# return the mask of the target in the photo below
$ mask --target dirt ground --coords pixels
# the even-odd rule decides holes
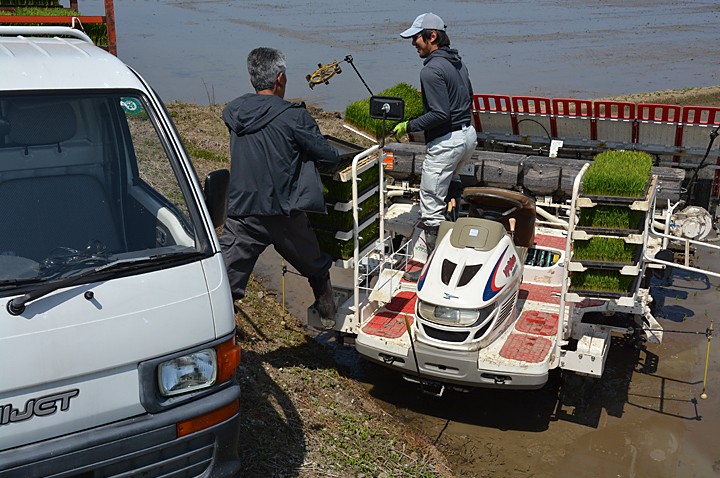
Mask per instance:
[[[651,291],[656,302],[655,315],[666,331],[662,345],[650,345],[639,349],[620,339],[614,339],[603,379],[596,381],[554,376],[544,389],[532,392],[474,391],[469,393],[449,392],[440,398],[421,394],[417,387],[386,370],[357,359],[352,349],[337,347],[330,336],[303,329],[301,324],[311,299],[307,281],[290,273],[282,276],[280,258],[270,249],[263,256],[255,271],[259,286],[237,316],[244,353],[241,377],[244,386],[243,413],[246,420],[242,453],[248,464],[244,476],[415,476],[512,477],[705,477],[720,476],[720,453],[716,433],[720,426],[720,345],[712,340],[705,399],[700,398],[708,343],[705,333],[720,301],[718,280],[677,271],[664,280],[654,280]],[[227,167],[227,134],[219,119],[220,106],[201,107],[177,103],[169,106],[201,177],[212,168]],[[622,100],[720,106],[720,86],[628,96]],[[340,115],[311,110],[324,133],[365,145],[366,141],[343,127]],[[697,261],[720,270],[718,254],[701,254]]]

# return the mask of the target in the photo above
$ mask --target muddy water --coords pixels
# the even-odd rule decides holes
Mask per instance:
[[[632,1],[560,0],[399,1],[369,0],[360,3],[341,0],[223,1],[116,0],[119,56],[142,73],[165,99],[221,104],[250,89],[243,62],[250,49],[260,45],[282,48],[288,55],[288,97],[314,101],[329,110],[342,111],[350,101],[368,96],[363,85],[348,63],[341,63],[344,73],[311,90],[303,79],[318,65],[350,56],[372,90],[376,93],[401,81],[417,86],[420,62],[409,43],[396,37],[422,11],[434,11],[446,20],[454,47],[458,48],[469,66],[476,92],[593,98],[612,95],[719,84],[716,48],[720,6],[716,0],[636,0]],[[554,376],[546,388],[531,392],[476,391],[469,393],[449,392],[442,398],[426,396],[391,372],[361,361],[357,366],[358,378],[388,409],[433,438],[450,459],[457,476],[477,477],[707,477],[720,476],[720,344],[715,341],[710,364],[707,400],[700,400],[707,342],[703,335],[667,333],[663,344],[638,351],[630,345],[614,341],[604,378],[598,382],[574,381],[560,387],[562,377]],[[704,330],[720,302],[716,283],[675,273],[670,284],[655,284],[653,292],[659,303],[657,314],[664,328],[687,332]],[[291,273],[285,275],[285,302],[290,312],[301,318],[312,301],[306,281]],[[269,249],[262,257],[255,272],[281,299],[281,260]],[[101,0],[79,2],[85,14],[102,13]],[[342,271],[332,271],[335,282],[346,281]],[[355,360],[345,351],[343,360]]]
[[[720,84],[716,51],[720,10],[717,0],[474,0],[433,1],[429,0],[367,0],[358,3],[345,0],[153,0],[115,0],[119,56],[142,73],[166,100],[223,103],[251,89],[244,64],[248,51],[257,46],[272,46],[286,51],[288,59],[288,96],[315,102],[331,111],[343,111],[349,102],[369,95],[350,65],[342,61],[349,54],[371,90],[377,93],[402,81],[419,87],[418,73],[421,63],[409,41],[398,36],[420,12],[433,11],[445,20],[453,47],[458,48],[468,65],[476,92],[592,98],[630,93]],[[335,60],[341,62],[343,73],[332,78],[329,84],[310,89],[304,78],[322,64]],[[102,0],[80,0],[81,11],[91,14],[102,13]]]
[[[480,390],[467,393],[447,392],[442,399],[422,394],[415,385],[404,383],[395,375],[377,366],[365,365],[360,374],[371,394],[381,400],[390,410],[429,435],[449,458],[457,476],[470,477],[691,477],[720,476],[720,449],[717,440],[720,423],[720,350],[716,340],[711,351],[706,401],[701,398],[707,343],[705,336],[692,333],[705,330],[719,303],[718,281],[675,273],[669,283],[654,283],[653,294],[659,304],[656,316],[667,331],[662,346],[652,345],[639,350],[629,341],[614,338],[603,378],[599,381],[563,379],[557,373],[545,388],[537,391],[511,392]],[[717,268],[719,257],[711,259]]]

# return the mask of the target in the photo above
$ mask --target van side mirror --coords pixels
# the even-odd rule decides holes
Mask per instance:
[[[404,100],[398,97],[372,96],[370,99],[370,117],[376,119],[383,119],[391,121],[402,121],[404,116]]]
[[[208,173],[205,180],[204,188],[205,202],[210,214],[213,225],[216,228],[224,223],[227,215],[227,198],[230,176],[229,170],[225,169],[220,169]]]

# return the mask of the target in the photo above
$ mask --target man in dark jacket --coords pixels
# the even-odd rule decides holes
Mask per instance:
[[[243,299],[249,277],[260,254],[271,244],[299,273],[308,278],[316,300],[315,305],[328,328],[332,326],[336,313],[329,273],[332,258],[320,250],[319,245],[305,212],[326,212],[320,178],[314,162],[338,163],[339,155],[322,135],[316,123],[301,103],[292,103],[284,100],[287,79],[285,57],[282,52],[269,48],[256,48],[247,57],[248,70],[255,93],[243,95],[227,104],[221,116],[230,130],[231,172],[228,199],[228,215],[220,240],[234,300]]]
[[[424,113],[418,118],[398,124],[393,131],[397,137],[403,136],[407,132],[424,132],[427,151],[423,162],[420,189],[420,205],[422,222],[428,254],[434,249],[439,225],[444,220],[447,207],[446,201],[451,182],[460,183],[459,171],[470,159],[477,144],[477,134],[471,122],[471,104],[473,92],[468,72],[455,49],[450,49],[450,40],[445,31],[446,26],[440,17],[432,13],[425,13],[417,17],[410,28],[399,35],[404,38],[410,38],[420,57],[424,59],[420,79]],[[406,279],[417,280],[420,272],[406,274]]]

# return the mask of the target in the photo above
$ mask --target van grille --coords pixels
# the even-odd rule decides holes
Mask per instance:
[[[91,457],[91,463],[84,465],[78,464],[86,458],[69,459],[69,454],[63,454],[6,470],[0,470],[0,477],[18,477],[41,476],[49,478],[149,477],[188,478],[205,476],[213,463],[215,450],[216,434],[211,432],[199,433],[197,437],[177,439],[175,426],[168,426],[87,448],[80,453]]]
[[[111,477],[133,475],[140,473],[144,476],[159,476],[177,478],[187,478],[200,476],[211,465],[213,457],[215,440],[213,434],[203,434],[191,440],[170,444],[161,449],[146,450],[144,453],[133,456],[122,462],[94,470],[95,476]]]

